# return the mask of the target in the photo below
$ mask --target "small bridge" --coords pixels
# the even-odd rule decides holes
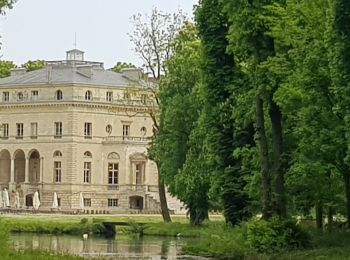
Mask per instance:
[[[111,237],[115,236],[117,228],[115,227],[120,226],[130,226],[131,224],[130,222],[114,221],[103,221],[102,224],[105,228],[106,232],[105,231],[106,236]],[[139,225],[143,226],[146,223],[136,223]]]

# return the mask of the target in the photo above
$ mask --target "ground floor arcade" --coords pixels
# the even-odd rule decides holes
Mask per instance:
[[[150,211],[155,211],[159,210],[159,202],[156,200],[158,189],[157,185],[144,184],[144,169],[137,166],[142,164],[146,160],[139,155],[131,157],[130,162],[130,167],[135,173],[132,183],[127,183],[119,184],[115,182],[116,178],[112,175],[113,178],[107,178],[107,183],[103,184],[85,183],[58,183],[55,174],[57,170],[54,165],[52,170],[44,170],[44,158],[37,149],[33,149],[27,152],[25,150],[19,149],[12,152],[3,148],[0,152],[0,186],[1,190],[8,189],[12,207],[13,196],[17,193],[20,198],[20,203],[19,207],[26,208],[30,208],[33,204],[33,195],[35,191],[39,191],[42,209],[48,209],[52,208],[54,193],[56,193],[58,198],[58,209],[107,209],[111,211],[139,210]],[[118,164],[118,157],[114,154],[106,156],[108,164],[108,174],[117,172],[114,166]],[[46,181],[44,174],[48,174],[52,175],[52,182]],[[87,157],[86,161],[90,163],[91,159]],[[85,166],[82,174],[86,174]],[[83,203],[81,203],[81,196],[83,196]],[[58,155],[55,152],[54,156]]]

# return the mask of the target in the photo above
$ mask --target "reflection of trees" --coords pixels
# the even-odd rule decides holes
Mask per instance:
[[[116,240],[108,239],[107,242],[107,253],[118,253],[118,245]]]
[[[170,241],[167,239],[163,239],[161,245],[161,256],[163,257],[167,257],[168,255],[169,248],[170,244]]]
[[[130,240],[129,239],[129,244],[128,253],[134,253],[138,254],[143,253],[143,239],[139,237],[141,236],[136,235],[132,237],[134,239]]]
[[[174,259],[177,254],[177,240],[158,238],[144,238],[137,236],[125,236],[119,237],[117,236],[115,240],[95,237],[90,237],[86,240],[84,240],[79,236],[74,236],[64,235],[60,236],[44,235],[18,234],[16,235],[11,235],[11,239],[15,248],[19,250],[27,249],[31,250],[36,249],[47,251],[62,253],[74,254],[74,255],[95,253],[103,255],[104,254],[114,254],[118,257],[125,259],[129,257],[136,259],[148,258],[153,259]]]

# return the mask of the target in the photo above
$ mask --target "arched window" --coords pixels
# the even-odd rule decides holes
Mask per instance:
[[[90,151],[86,151],[85,153],[84,151],[84,157],[88,158],[92,158],[92,155]]]
[[[58,100],[62,100],[63,98],[63,94],[61,90],[57,90],[55,94],[55,99]]]
[[[85,92],[85,100],[92,100],[92,92],[88,90],[88,91]]]
[[[55,151],[53,156],[56,157],[62,157],[62,153],[59,151]]]

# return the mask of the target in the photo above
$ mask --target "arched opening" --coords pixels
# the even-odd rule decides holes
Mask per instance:
[[[62,157],[62,152],[59,151],[55,151],[53,155],[55,157]]]
[[[25,155],[23,151],[21,150],[17,150],[14,154],[14,179],[15,183],[21,183],[25,181]]]
[[[115,152],[112,152],[108,154],[107,159],[115,160],[119,160],[120,158],[119,154]]]
[[[93,96],[92,97],[92,92],[89,90],[85,92],[85,100],[92,100]]]
[[[2,183],[6,184],[10,182],[11,178],[10,173],[11,175],[11,158],[10,154],[8,150],[2,150],[0,153],[0,183]]]
[[[63,92],[61,90],[57,90],[55,94],[55,99],[58,100],[62,100],[63,98]]]
[[[29,182],[32,183],[36,183],[40,181],[40,155],[38,151],[36,150],[32,150],[29,156]]]
[[[34,194],[32,193],[33,194],[29,194],[25,196],[25,206],[30,207],[34,206],[33,205],[33,198]]]
[[[141,210],[143,209],[143,197],[139,196],[131,196],[129,199],[129,201],[130,209],[134,209]]]

